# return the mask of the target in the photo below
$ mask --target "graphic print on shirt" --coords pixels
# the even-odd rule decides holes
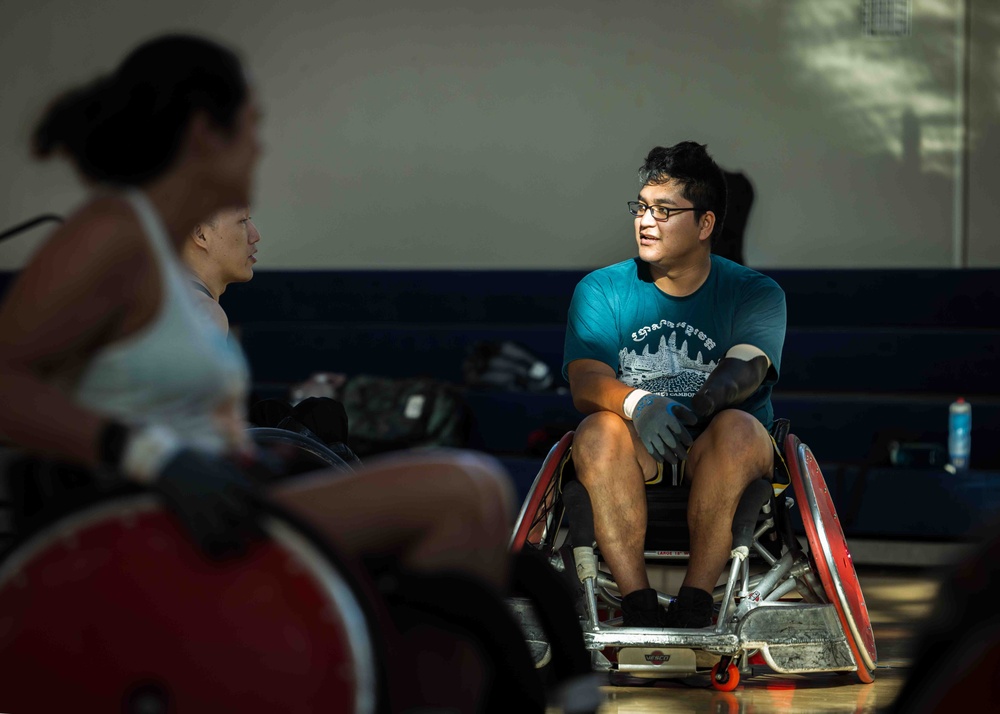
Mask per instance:
[[[623,347],[619,353],[619,380],[628,385],[670,397],[694,397],[718,363],[713,360],[705,363],[702,352],[695,341],[700,341],[708,351],[716,346],[716,342],[704,333],[685,323],[676,324],[664,320],[658,324],[643,328],[631,336],[634,342],[642,342],[649,335],[663,328],[675,328],[668,336],[661,333],[656,352],[651,352],[649,343],[644,345],[641,352]],[[685,338],[678,348],[678,330]],[[696,355],[692,360],[689,351],[692,346],[696,351]]]

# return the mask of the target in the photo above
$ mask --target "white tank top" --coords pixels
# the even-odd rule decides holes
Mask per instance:
[[[245,437],[245,405],[249,376],[246,360],[238,345],[227,337],[194,303],[193,292],[164,226],[151,203],[141,191],[133,189],[123,193],[138,217],[160,270],[163,293],[158,313],[149,323],[127,337],[102,347],[85,366],[72,392],[79,405],[131,425],[156,423],[171,427],[188,445],[217,454],[236,449]]]

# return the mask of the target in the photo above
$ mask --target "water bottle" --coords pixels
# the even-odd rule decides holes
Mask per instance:
[[[948,452],[951,465],[957,470],[964,470],[968,468],[971,444],[971,405],[960,397],[949,406]]]

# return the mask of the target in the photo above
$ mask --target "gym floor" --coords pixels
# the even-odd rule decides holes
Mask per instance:
[[[604,701],[598,714],[643,714],[653,712],[731,714],[846,712],[858,713],[883,712],[893,701],[906,679],[920,625],[928,613],[938,588],[938,577],[935,571],[913,568],[858,567],[858,571],[873,625],[878,653],[878,663],[874,684],[863,684],[852,674],[782,675],[758,668],[761,673],[746,679],[732,693],[712,690],[707,676],[686,680],[662,680],[645,687],[602,687]]]

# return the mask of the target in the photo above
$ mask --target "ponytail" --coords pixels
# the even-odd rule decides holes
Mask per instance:
[[[139,184],[155,178],[168,168],[178,155],[185,132],[195,111],[204,111],[218,127],[229,131],[234,125],[239,109],[246,100],[248,89],[239,58],[230,50],[204,38],[181,35],[167,35],[145,43],[128,55],[116,72],[81,88],[67,92],[50,105],[34,129],[31,140],[33,154],[41,159],[63,151],[86,177],[99,182],[117,184]]]
[[[52,102],[36,126],[31,138],[32,153],[38,159],[48,158],[62,149],[74,156],[81,150],[85,139],[103,119],[103,108],[108,82],[107,78],[102,78],[84,87],[67,92]]]

